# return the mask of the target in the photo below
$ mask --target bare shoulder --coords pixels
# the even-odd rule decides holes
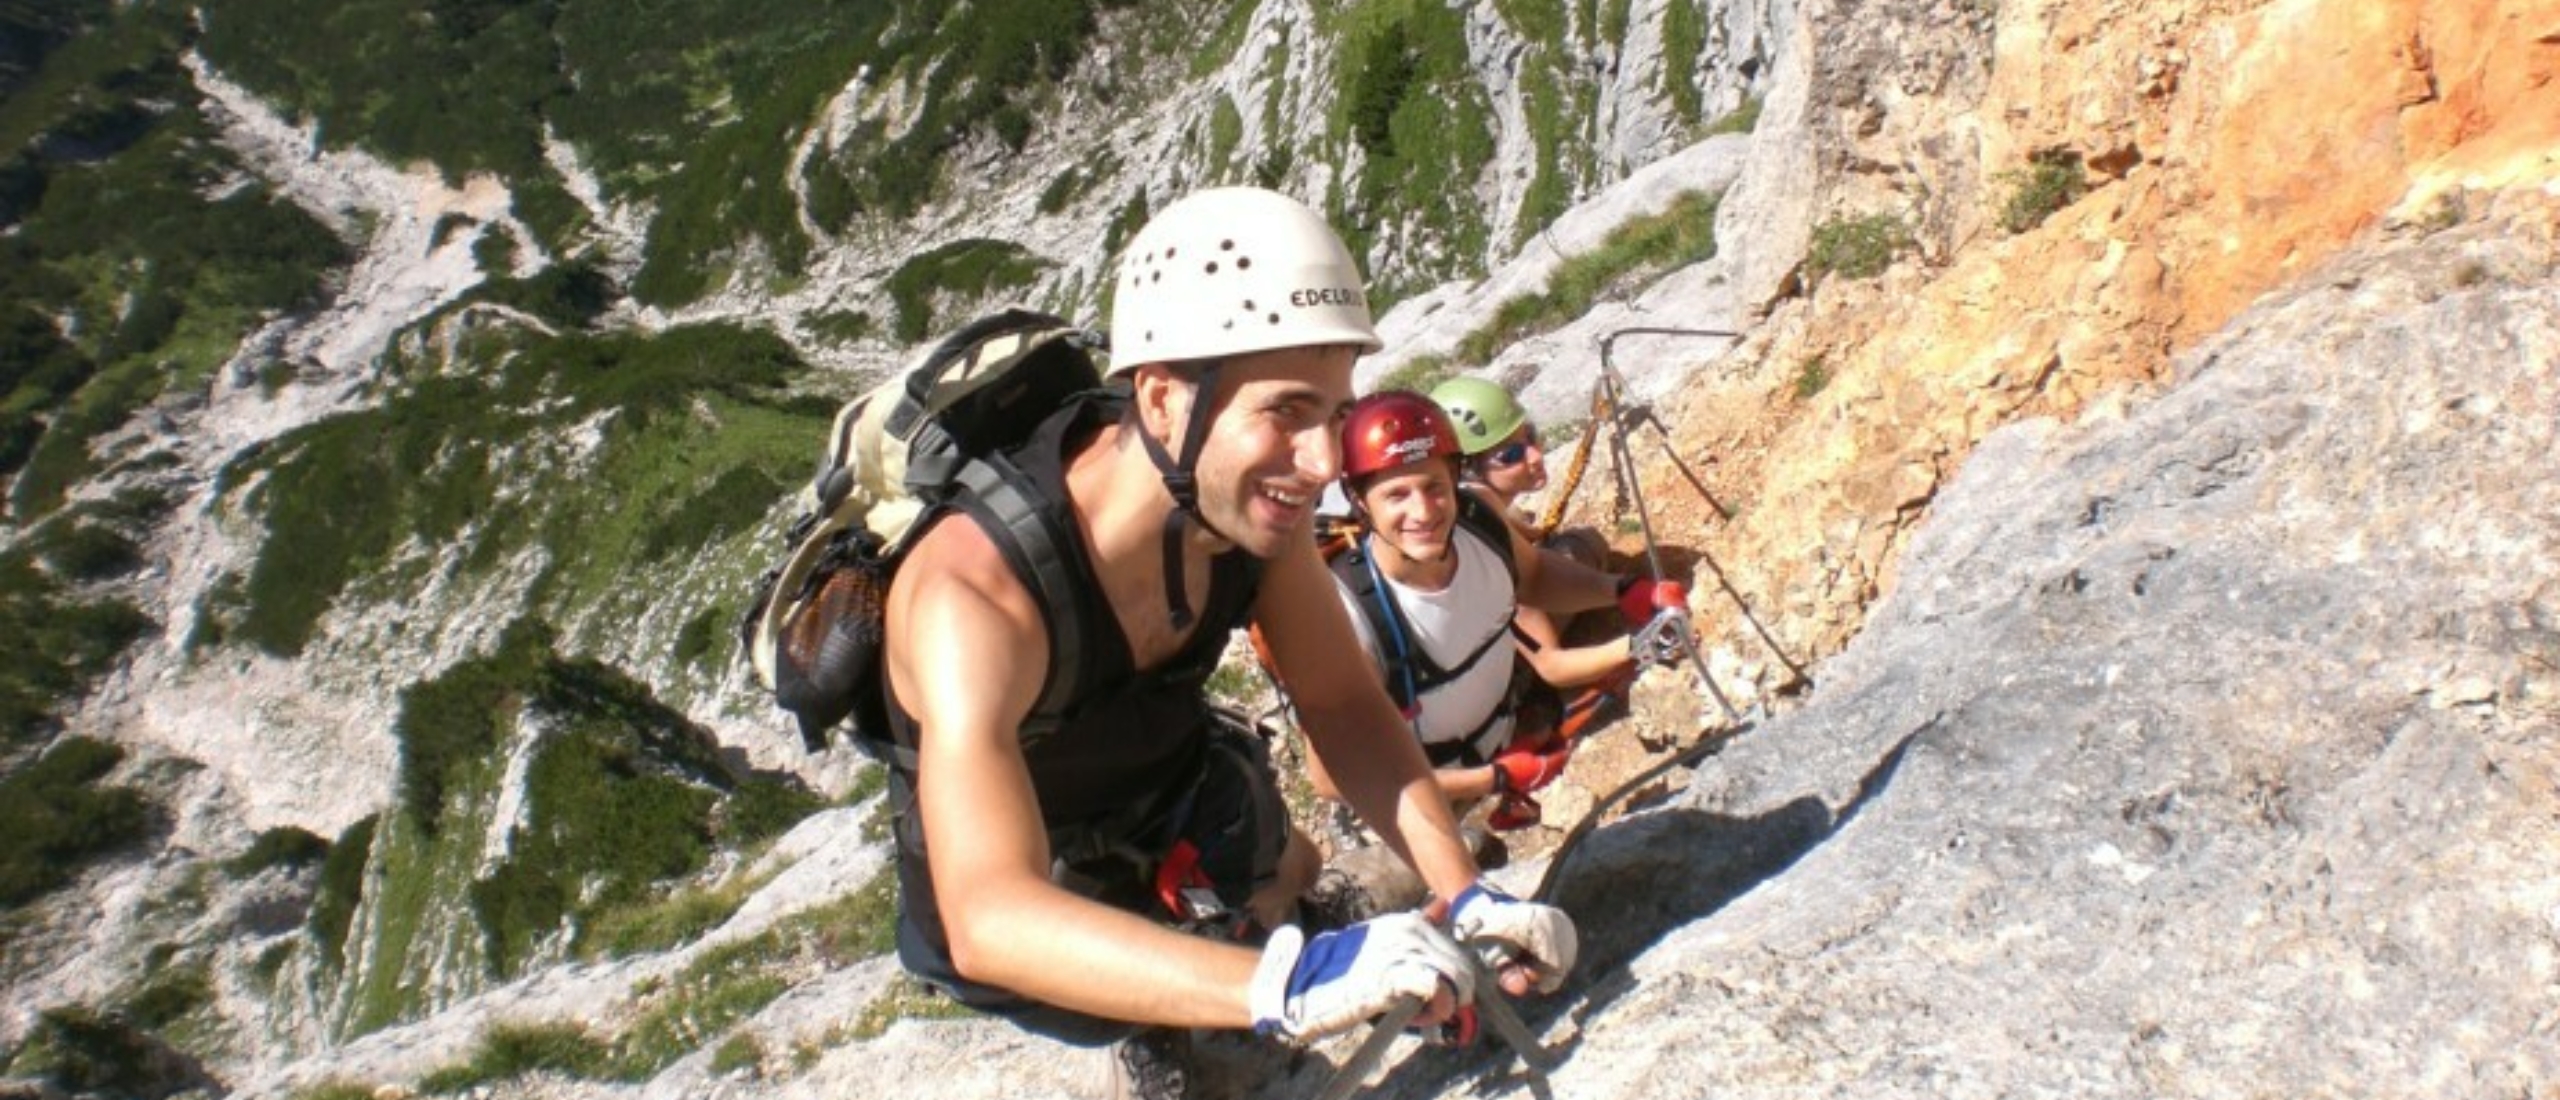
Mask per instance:
[[[976,523],[950,515],[925,532],[896,571],[888,597],[885,630],[887,670],[893,695],[927,728],[1010,729],[1010,723],[1027,713],[1046,673],[1049,656],[1045,622],[1033,596],[1014,575],[999,548]]]
[[[1013,573],[995,542],[975,523],[959,515],[948,515],[933,524],[907,553],[892,582],[889,596],[890,628],[894,636],[902,624],[921,625],[932,619],[918,619],[914,613],[992,613],[1015,624],[1038,630],[1042,621],[1032,595]]]

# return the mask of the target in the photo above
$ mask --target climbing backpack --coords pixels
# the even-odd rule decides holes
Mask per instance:
[[[762,575],[738,634],[757,681],[793,717],[810,752],[826,748],[830,731],[850,717],[853,744],[886,763],[902,756],[888,728],[884,674],[884,613],[891,580],[928,514],[969,496],[992,521],[988,530],[1048,613],[1053,668],[1027,728],[1055,722],[1076,679],[1076,646],[1057,642],[1078,637],[1077,605],[1057,547],[1077,534],[1063,502],[1045,501],[1005,453],[1074,397],[1103,384],[1093,353],[1106,347],[1103,336],[1040,312],[1010,308],[967,324],[921,354],[909,368],[840,408],[801,513],[785,534],[791,549],[781,563]]]

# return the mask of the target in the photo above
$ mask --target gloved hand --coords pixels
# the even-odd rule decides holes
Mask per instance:
[[[1428,1000],[1445,984],[1452,989],[1460,1005],[1472,1003],[1474,974],[1462,947],[1418,913],[1393,913],[1309,939],[1296,925],[1282,927],[1268,939],[1249,989],[1249,1003],[1257,1032],[1300,1042],[1339,1032],[1385,1014],[1406,997]]]
[[[1543,750],[1516,745],[1496,754],[1491,763],[1496,793],[1524,795],[1536,792],[1550,783],[1562,773],[1571,755],[1571,745],[1563,744]]]
[[[1450,913],[1451,930],[1461,940],[1484,952],[1487,965],[1523,964],[1531,969],[1541,992],[1551,993],[1560,988],[1578,953],[1578,934],[1569,916],[1559,909],[1541,904],[1519,901],[1479,881],[1460,895]]]
[[[1492,830],[1506,832],[1527,828],[1540,824],[1543,819],[1543,808],[1534,798],[1523,794],[1507,794],[1502,796],[1495,807],[1487,816],[1486,823]]]
[[[1674,581],[1656,581],[1649,577],[1628,577],[1621,581],[1618,594],[1618,605],[1627,624],[1636,627],[1650,621],[1658,611],[1665,609],[1687,609],[1687,595],[1684,586]]]

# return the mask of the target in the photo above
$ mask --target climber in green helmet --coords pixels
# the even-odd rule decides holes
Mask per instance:
[[[1514,397],[1500,385],[1480,377],[1459,377],[1434,387],[1430,396],[1446,412],[1457,435],[1463,457],[1461,481],[1490,495],[1501,506],[1504,516],[1530,541],[1588,566],[1602,567],[1607,556],[1605,539],[1584,528],[1543,536],[1534,521],[1517,507],[1518,498],[1546,487],[1548,476],[1537,428]],[[1592,688],[1622,700],[1635,667],[1623,641],[1615,638],[1589,645],[1567,645],[1565,626],[1543,609],[1523,604],[1513,620],[1524,639],[1522,654],[1540,681],[1554,689]],[[1586,694],[1570,704],[1554,702],[1572,713],[1596,700]]]

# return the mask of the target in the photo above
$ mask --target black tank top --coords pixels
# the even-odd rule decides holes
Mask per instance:
[[[1064,543],[1081,625],[1082,683],[1057,729],[1025,744],[1026,760],[1046,825],[1053,831],[1096,823],[1195,774],[1211,726],[1204,684],[1223,656],[1231,632],[1245,623],[1258,588],[1263,563],[1240,549],[1213,558],[1209,593],[1193,634],[1177,652],[1153,669],[1136,669],[1131,647],[1104,595],[1082,538]],[[1064,473],[1067,460],[1103,427],[1121,418],[1126,396],[1108,389],[1080,399],[1051,416],[1010,457],[1051,500],[1066,500]],[[889,690],[887,710],[893,734],[902,746],[916,746],[917,723]],[[986,528],[991,524],[962,503],[957,512]]]

